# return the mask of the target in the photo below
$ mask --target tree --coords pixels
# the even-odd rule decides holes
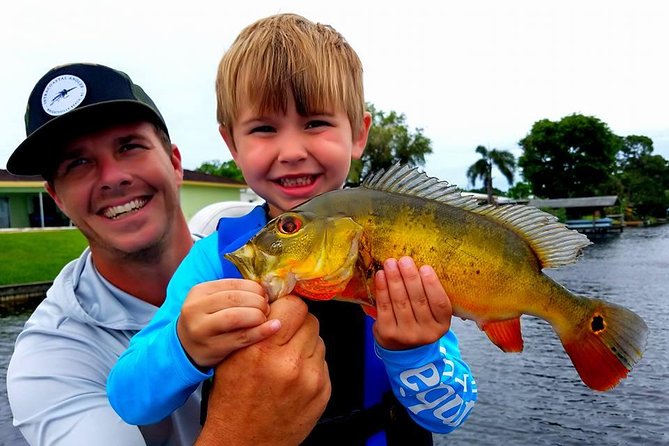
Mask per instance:
[[[526,182],[518,182],[509,188],[507,192],[507,196],[514,199],[525,199],[529,198],[532,193],[531,185]]]
[[[630,202],[633,206],[635,214],[641,218],[653,217],[666,217],[666,211],[669,207],[669,201],[667,193],[669,189],[669,164],[666,159],[659,155],[642,154],[639,158],[633,160],[622,174],[621,180]]]
[[[215,175],[244,182],[243,174],[234,161],[232,160],[222,162],[217,160],[205,162],[198,167],[196,171],[213,175]]]
[[[622,138],[620,148],[616,156],[618,171],[621,172],[632,162],[638,159],[643,155],[652,155],[654,148],[652,139],[648,137],[640,135],[630,135]]]
[[[349,173],[347,184],[351,186],[358,186],[366,176],[382,169],[386,169],[398,162],[412,166],[422,166],[425,162],[425,155],[432,153],[431,140],[424,136],[420,127],[411,132],[406,123],[406,116],[393,111],[386,113],[375,108],[373,104],[367,102],[366,106],[372,117],[372,123],[366,147],[360,160],[353,160]]]
[[[612,189],[612,175],[615,168],[616,155],[622,143],[621,138],[613,134],[606,124],[594,117],[574,114],[555,122],[546,119],[536,122],[528,135],[519,142],[524,152],[519,159],[519,165],[523,170],[523,178],[532,185],[532,190],[535,195],[548,198],[568,198],[608,194]]]
[[[488,198],[488,203],[494,204],[492,180],[492,169],[494,165],[504,176],[510,185],[513,183],[514,172],[516,167],[516,161],[514,155],[507,151],[493,149],[489,150],[480,144],[475,150],[482,157],[467,169],[466,175],[473,187],[478,179],[482,179]]]

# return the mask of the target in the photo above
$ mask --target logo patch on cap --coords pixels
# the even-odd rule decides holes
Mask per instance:
[[[66,113],[72,110],[82,103],[86,95],[87,89],[85,83],[77,76],[65,74],[57,77],[51,80],[46,86],[42,95],[42,106],[45,112],[52,116],[58,116]]]

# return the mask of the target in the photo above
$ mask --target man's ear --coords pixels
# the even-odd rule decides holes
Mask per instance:
[[[219,131],[229,150],[234,160],[236,160],[237,155],[237,151],[235,145],[233,136],[227,127],[221,124],[219,126]]]
[[[352,159],[360,159],[366,145],[372,123],[372,118],[371,113],[365,112],[363,115],[362,124],[359,129],[357,133],[354,135],[352,152],[351,155]]]
[[[44,183],[44,187],[49,195],[54,201],[60,210],[66,215],[69,215],[64,207],[62,202],[59,198],[55,190],[55,187],[52,187],[52,186],[49,182],[45,181]]]
[[[175,175],[177,176],[177,181],[180,186],[183,181],[183,168],[181,154],[176,144],[172,144],[172,150],[170,158],[171,163],[175,171]]]

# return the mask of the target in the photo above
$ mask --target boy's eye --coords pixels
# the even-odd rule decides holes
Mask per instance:
[[[275,132],[275,128],[269,125],[262,125],[258,126],[252,127],[249,133],[268,133]]]
[[[326,126],[330,126],[332,125],[328,122],[324,120],[312,120],[308,122],[307,123],[305,127],[308,129],[321,127]]]

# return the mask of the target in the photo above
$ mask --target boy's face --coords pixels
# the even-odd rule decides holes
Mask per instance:
[[[276,111],[260,115],[251,108],[242,108],[232,128],[232,137],[225,127],[221,127],[221,133],[236,163],[243,173],[247,184],[269,204],[271,218],[319,194],[341,188],[346,179],[352,159],[359,159],[366,143],[372,117],[366,112],[362,128],[352,131],[347,115],[343,111],[328,110],[319,115],[299,116],[291,95],[286,114]]]
[[[118,125],[73,139],[65,144],[51,184],[47,189],[60,208],[86,236],[93,252],[110,257],[141,255],[161,251],[161,247],[173,240],[170,229],[180,212],[178,189],[182,181],[181,156],[174,145],[169,156],[152,123],[140,122],[131,124]]]

